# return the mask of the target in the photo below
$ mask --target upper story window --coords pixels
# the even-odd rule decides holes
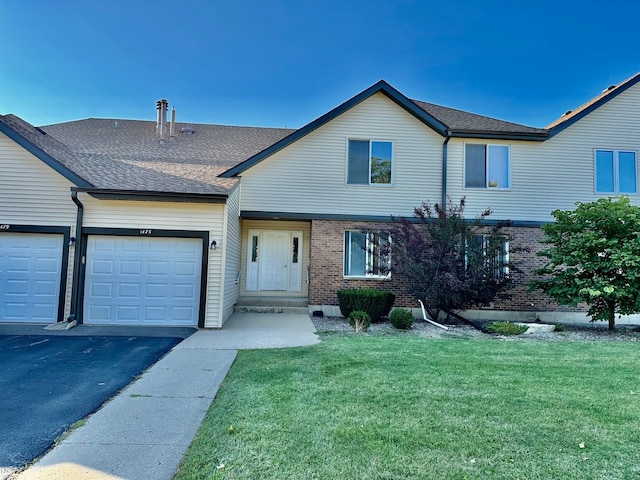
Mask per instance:
[[[510,151],[508,145],[465,144],[465,188],[487,188],[506,189],[510,188]]]
[[[595,187],[596,193],[638,194],[637,177],[637,167],[636,152],[632,151],[612,150],[595,150]]]
[[[390,251],[389,253],[390,239],[389,234],[384,232],[345,231],[344,270],[345,277],[363,277],[386,278],[390,277]]]
[[[383,184],[390,185],[392,182],[392,170],[393,162],[392,157],[393,153],[392,142],[386,141],[360,140],[348,140],[348,149],[347,184],[358,184],[362,185]]]

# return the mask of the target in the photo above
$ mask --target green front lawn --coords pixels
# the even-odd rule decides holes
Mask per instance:
[[[399,336],[346,335],[328,339],[316,346],[296,349],[241,351],[181,466],[176,479],[608,479],[640,479],[640,345],[632,342],[563,342],[439,339]]]

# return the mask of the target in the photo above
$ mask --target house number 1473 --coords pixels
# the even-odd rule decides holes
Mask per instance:
[[[152,234],[152,230],[150,229],[140,229],[139,232],[140,235],[150,235]]]

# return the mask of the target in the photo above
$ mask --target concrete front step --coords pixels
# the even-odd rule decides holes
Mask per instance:
[[[234,305],[234,312],[251,313],[268,313],[291,314],[308,314],[308,307],[294,306],[263,305]]]

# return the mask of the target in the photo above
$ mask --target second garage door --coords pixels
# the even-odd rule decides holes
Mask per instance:
[[[51,323],[57,321],[59,312],[63,243],[63,234],[12,233],[0,233],[0,321],[17,322],[36,322]]]
[[[83,321],[88,324],[189,326],[197,326],[199,314],[202,261],[202,240],[193,238],[139,237],[89,235],[87,245]]]

